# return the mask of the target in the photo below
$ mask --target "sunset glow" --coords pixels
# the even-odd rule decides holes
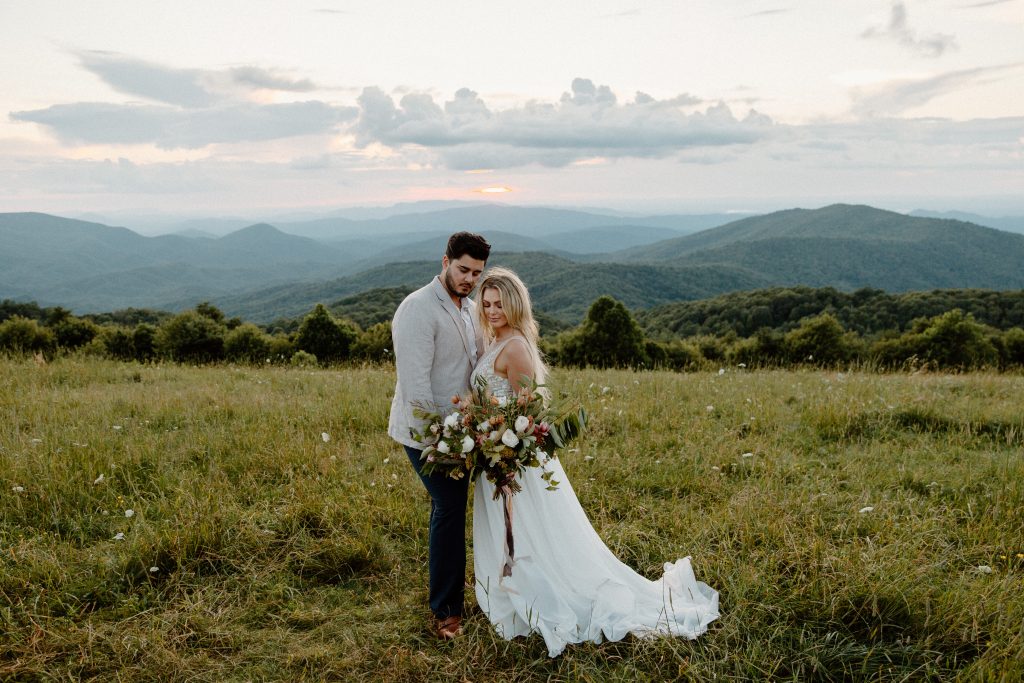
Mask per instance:
[[[512,189],[506,186],[491,186],[475,190],[476,192],[486,194],[496,194],[507,193],[512,192]]]

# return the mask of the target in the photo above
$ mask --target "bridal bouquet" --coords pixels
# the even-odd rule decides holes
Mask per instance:
[[[468,475],[472,482],[482,475],[496,486],[495,499],[502,491],[510,495],[522,490],[515,477],[528,467],[540,467],[544,469],[542,476],[549,490],[557,489],[558,482],[545,467],[552,457],[580,434],[585,427],[587,416],[585,410],[574,403],[548,407],[538,385],[526,386],[512,398],[496,397],[487,389],[486,380],[480,378],[468,396],[451,398],[456,410],[443,417],[439,413],[418,408],[413,411],[416,418],[427,421],[423,433],[413,430],[413,438],[424,444],[422,473],[428,474],[440,472],[457,480]]]

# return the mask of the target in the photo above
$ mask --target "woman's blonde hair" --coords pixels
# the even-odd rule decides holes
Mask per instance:
[[[509,269],[500,267],[495,267],[488,270],[481,279],[478,286],[478,302],[477,311],[479,325],[484,334],[485,341],[488,346],[494,342],[495,333],[491,327],[484,311],[483,298],[485,290],[492,289],[497,291],[508,325],[522,334],[527,340],[535,371],[534,381],[542,385],[546,379],[547,371],[538,347],[539,329],[533,316],[531,302],[528,290],[516,273]]]

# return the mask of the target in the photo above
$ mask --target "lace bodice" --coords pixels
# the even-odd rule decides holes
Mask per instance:
[[[494,361],[507,344],[518,337],[511,337],[494,345],[480,358],[472,374],[471,382],[475,386],[478,377],[482,377],[487,381],[487,385],[493,396],[510,398],[513,394],[511,382],[506,378],[496,374],[494,370]]]

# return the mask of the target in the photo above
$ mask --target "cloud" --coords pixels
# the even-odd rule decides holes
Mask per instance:
[[[244,66],[221,70],[179,69],[117,53],[96,51],[79,51],[77,55],[83,67],[99,77],[116,91],[130,96],[141,97],[163,103],[188,108],[204,108],[237,98],[238,92],[255,89],[297,92],[308,92],[316,89],[317,85],[308,79],[294,80],[277,71],[254,66]]]
[[[955,91],[999,80],[999,74],[1019,68],[1021,64],[1011,64],[991,67],[984,67],[948,72],[925,78],[896,80],[868,87],[855,88],[850,92],[854,100],[852,111],[855,115],[862,117],[873,117],[892,116],[922,105],[935,98]]]
[[[870,27],[861,33],[861,37],[867,39],[877,39],[893,41],[921,55],[928,57],[940,57],[948,50],[957,48],[954,36],[945,34],[935,34],[918,39],[915,31],[908,26],[906,7],[902,1],[898,0],[892,3],[889,23],[886,27],[878,26]]]
[[[308,79],[294,80],[281,75],[274,71],[251,66],[230,69],[230,74],[235,83],[252,86],[257,88],[281,91],[306,92],[317,89],[316,85]]]
[[[65,144],[153,144],[163,149],[200,148],[211,144],[251,141],[261,141],[312,134],[331,133],[339,124],[356,118],[356,109],[337,107],[318,101],[263,105],[240,103],[202,109],[184,109],[159,105],[147,105],[100,103],[77,103],[51,106],[45,109],[10,113],[11,120],[37,123],[46,126]]]
[[[777,8],[773,9],[769,9],[753,12],[745,15],[741,18],[751,18],[769,16],[787,13],[791,11],[789,8]]]
[[[688,148],[749,144],[769,134],[773,124],[768,117],[752,112],[739,121],[724,103],[709,106],[704,112],[682,113],[679,108],[702,102],[688,93],[662,101],[638,92],[634,101],[621,104],[608,86],[598,86],[588,79],[577,78],[557,103],[530,102],[517,108],[492,111],[476,93],[466,88],[456,92],[453,99],[439,106],[429,94],[407,93],[397,103],[379,88],[366,88],[358,99],[360,117],[352,128],[358,147],[379,143],[392,148],[416,146],[436,149],[447,166],[458,169],[503,168],[535,163],[547,166],[560,166],[591,157],[663,157]]]
[[[979,8],[1002,4],[1015,1],[1016,0],[987,0],[985,1],[967,5],[962,5],[961,8]]]
[[[114,53],[93,51],[78,52],[82,66],[99,77],[116,91],[133,96],[139,96],[165,103],[186,107],[204,107],[214,103],[220,98],[202,85],[203,71],[193,69],[175,69]]]

